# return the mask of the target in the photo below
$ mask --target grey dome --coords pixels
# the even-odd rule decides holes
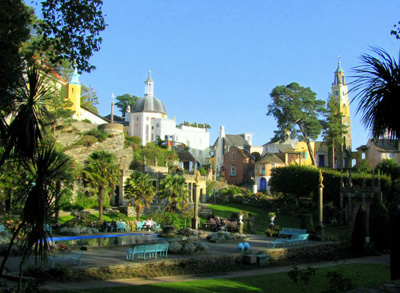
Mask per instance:
[[[131,109],[131,113],[138,112],[154,112],[159,113],[166,114],[166,110],[164,104],[158,99],[153,96],[147,95],[146,96],[139,98],[135,103]]]

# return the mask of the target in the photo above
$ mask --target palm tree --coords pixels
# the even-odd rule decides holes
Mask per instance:
[[[373,47],[372,51],[379,56],[377,58],[366,54],[362,55],[361,60],[363,64],[355,68],[356,75],[352,90],[358,92],[353,100],[359,100],[358,112],[362,112],[362,121],[366,127],[370,129],[374,138],[378,138],[384,135],[388,135],[393,139],[400,139],[400,120],[398,117],[398,111],[400,104],[400,70],[399,63],[384,50],[380,48]],[[400,220],[399,197],[397,196],[391,203],[390,219],[391,233],[391,249],[390,253],[391,273],[391,280],[400,279],[400,239],[398,231],[398,227]]]
[[[154,195],[154,187],[152,182],[149,178],[149,174],[145,174],[138,171],[134,171],[129,178],[126,179],[124,187],[125,198],[133,203],[133,205],[135,208],[137,216],[137,220],[140,221],[140,215],[144,207],[149,207],[153,199]]]
[[[173,175],[167,175],[166,178],[161,181],[160,186],[160,198],[166,200],[165,209],[166,210],[172,213],[175,213],[177,209],[182,209],[187,204],[188,200],[188,193],[187,186],[185,180],[182,176],[175,174],[177,175],[171,176]]]
[[[44,129],[42,121],[43,116],[47,112],[44,101],[45,97],[49,90],[46,86],[46,79],[43,74],[41,75],[35,64],[27,70],[26,74],[27,80],[23,79],[25,85],[17,90],[16,97],[16,103],[15,116],[11,119],[11,123],[8,125],[7,120],[3,115],[1,118],[1,135],[5,148],[0,158],[0,164],[1,166],[13,151],[17,157],[26,158],[32,158],[43,139]]]
[[[43,225],[49,222],[55,210],[54,204],[56,200],[57,195],[54,182],[63,177],[70,165],[70,158],[60,152],[56,151],[53,144],[49,144],[38,148],[32,160],[25,160],[21,161],[21,168],[27,175],[21,182],[21,186],[16,193],[17,200],[22,204],[23,208],[21,218],[20,216],[21,223],[15,231],[9,244],[9,246],[0,268],[0,274],[2,274],[7,259],[15,240],[21,231],[27,231],[26,238],[23,239],[22,248],[23,256],[21,262],[21,267],[32,253],[37,257],[43,259],[47,257],[48,247],[48,243],[46,239],[49,235]]]
[[[400,106],[400,70],[399,63],[384,50],[382,48],[372,47],[372,50],[378,57],[365,54],[361,56],[362,64],[354,68],[356,79],[351,83],[353,86],[351,90],[357,92],[353,100],[359,100],[357,112],[362,114],[362,121],[365,126],[370,129],[374,138],[378,138],[385,134],[389,134],[392,139],[400,138],[400,119],[398,119],[398,110]]]
[[[86,162],[82,173],[83,179],[85,184],[90,187],[93,191],[98,192],[99,216],[99,222],[102,222],[103,208],[104,198],[107,193],[114,190],[116,185],[118,182],[120,177],[120,173],[118,164],[116,163],[116,159],[114,155],[105,151],[93,151]]]

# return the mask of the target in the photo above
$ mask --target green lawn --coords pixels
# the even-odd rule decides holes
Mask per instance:
[[[329,272],[337,272],[350,279],[355,288],[361,288],[376,285],[390,280],[390,274],[389,267],[384,265],[370,264],[352,264],[318,269],[315,276],[307,286],[300,286],[294,283],[289,277],[287,273],[268,274],[255,276],[226,279],[211,279],[198,281],[174,283],[164,283],[160,284],[110,288],[103,289],[81,290],[76,290],[72,292],[81,292],[110,293],[117,292],[121,293],[128,292],[155,292],[159,293],[168,292],[241,292],[254,291],[276,293],[284,293],[288,292],[292,293],[303,292],[322,292],[329,288],[329,282],[325,275]]]
[[[230,218],[232,213],[235,212],[244,211],[255,215],[255,226],[256,234],[264,235],[265,231],[268,227],[270,220],[268,214],[270,210],[261,209],[237,204],[230,204],[218,205],[214,204],[209,206],[212,210],[214,215],[223,218]],[[275,221],[275,225],[281,227],[300,228],[300,218],[294,217],[278,214]]]

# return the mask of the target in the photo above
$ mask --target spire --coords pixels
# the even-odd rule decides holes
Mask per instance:
[[[341,60],[340,62],[341,57],[339,55],[338,60],[338,67],[336,71],[337,72],[344,72],[341,67]]]
[[[74,67],[74,72],[72,76],[72,80],[71,78],[70,84],[76,84],[80,85],[79,78],[79,73],[78,75],[77,66],[75,62]]]
[[[148,77],[146,81],[145,82],[145,96],[153,96],[154,84],[154,83],[151,78],[151,72],[149,69],[148,73]]]

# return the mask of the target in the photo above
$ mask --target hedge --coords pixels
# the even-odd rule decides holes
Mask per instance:
[[[322,170],[324,190],[324,202],[334,202],[336,206],[339,206],[340,194],[340,185],[342,173],[337,170],[328,169],[319,169],[314,167],[306,166],[291,165],[291,166],[275,168],[271,170],[271,178],[269,182],[272,192],[277,192],[294,195],[300,197],[316,196],[318,194],[319,180],[319,171]],[[391,191],[391,178],[385,175],[380,176],[381,182],[381,189],[384,195],[389,196]],[[364,176],[362,173],[351,173],[353,185],[361,186]],[[366,186],[372,186],[372,174],[365,174]],[[346,181],[346,174],[343,174],[344,181]],[[378,176],[374,176],[375,184]]]

